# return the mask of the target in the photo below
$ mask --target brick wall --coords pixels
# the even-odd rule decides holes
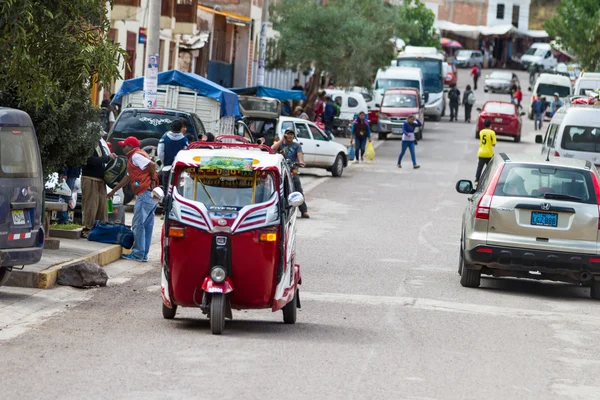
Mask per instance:
[[[248,70],[247,82],[247,86],[249,86],[252,84],[253,68],[254,47],[254,40],[251,39],[249,43],[248,67],[247,72]]]
[[[487,25],[487,15],[488,7],[487,0],[445,0],[441,2],[438,11],[438,20],[448,21],[459,24],[474,25]]]

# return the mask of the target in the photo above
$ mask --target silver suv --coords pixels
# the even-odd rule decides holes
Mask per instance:
[[[560,281],[591,286],[591,297],[600,300],[600,261],[599,234],[600,187],[598,172],[590,161],[520,154],[510,155],[502,153],[493,158],[482,176],[477,189],[469,180],[461,180],[456,185],[457,192],[472,195],[463,214],[459,265],[460,283],[466,287],[479,287],[481,274]]]

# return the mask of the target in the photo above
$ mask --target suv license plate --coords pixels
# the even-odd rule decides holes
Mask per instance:
[[[531,215],[531,225],[544,226],[557,227],[558,214],[554,213],[532,212]]]
[[[14,210],[16,211],[12,211],[12,217],[14,226],[15,225],[25,225],[26,221],[25,220],[25,216],[23,210]]]

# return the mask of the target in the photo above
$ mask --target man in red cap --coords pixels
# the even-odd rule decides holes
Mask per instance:
[[[152,198],[151,193],[154,188],[158,186],[157,165],[151,159],[146,152],[139,148],[140,144],[138,139],[130,136],[119,143],[128,159],[127,169],[128,175],[106,196],[111,197],[120,189],[129,183],[136,195],[136,200],[134,208],[134,214],[132,222],[132,228],[134,236],[134,244],[132,253],[128,255],[123,255],[123,258],[144,262],[148,262],[148,256],[154,223],[154,215],[157,204]]]

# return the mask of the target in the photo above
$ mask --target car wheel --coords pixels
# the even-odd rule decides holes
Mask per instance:
[[[476,288],[480,286],[481,270],[470,269],[466,264],[464,258],[464,251],[461,244],[461,248],[459,260],[460,283],[463,287]]]
[[[519,132],[517,136],[514,137],[514,141],[515,143],[519,143],[521,140],[521,133]]]
[[[163,302],[162,309],[162,314],[164,319],[172,319],[175,317],[177,310],[177,305],[173,304],[172,303],[172,308],[167,307]]]
[[[145,139],[140,141],[140,148],[148,154],[152,160],[152,161],[156,162],[158,160],[158,156],[157,149],[159,141],[158,139]]]
[[[285,324],[295,324],[297,317],[297,308],[298,290],[296,290],[295,294],[293,299],[283,307],[283,319]]]
[[[337,177],[341,177],[343,173],[344,165],[342,155],[338,154],[331,168],[331,170],[332,176]]]
[[[600,300],[600,282],[594,279],[591,281],[590,296],[591,298],[596,300]]]
[[[436,122],[442,121],[441,120],[442,117],[440,116],[435,116],[431,118],[433,119],[432,120]],[[442,112],[445,114],[445,108]]]
[[[387,133],[381,132],[379,132],[378,135],[378,140],[386,140],[387,138]]]
[[[490,91],[488,89],[484,89],[484,92],[487,93]]]
[[[11,272],[8,268],[4,267],[0,267],[0,286],[4,285],[8,280],[11,274]]]

